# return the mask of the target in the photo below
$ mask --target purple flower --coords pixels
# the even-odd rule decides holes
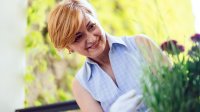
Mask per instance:
[[[184,46],[180,45],[178,45],[176,40],[171,40],[167,41],[162,44],[161,43],[161,48],[164,52],[165,51],[170,54],[175,55],[179,54],[179,53],[184,51],[184,49],[185,51]]]
[[[194,42],[200,42],[200,34],[197,33],[195,34],[192,36],[191,35],[191,40]]]
[[[185,49],[184,46],[180,45],[179,44],[178,48],[180,52],[184,52]]]
[[[175,40],[170,40],[168,41],[167,41],[162,44],[161,43],[161,48],[163,51],[170,50],[172,49],[172,45],[176,46],[177,45],[177,41]]]

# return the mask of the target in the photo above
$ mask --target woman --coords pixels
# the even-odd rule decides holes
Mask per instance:
[[[80,108],[84,112],[109,112],[111,105],[121,96],[126,93],[130,94],[129,91],[134,89],[136,93],[132,96],[137,103],[134,107],[134,111],[139,111],[145,109],[143,105],[137,108],[136,108],[138,103],[141,101],[141,97],[137,96],[141,94],[141,89],[139,85],[139,78],[143,72],[143,67],[146,62],[151,63],[156,61],[160,61],[167,62],[164,56],[160,50],[150,39],[143,35],[137,35],[133,38],[127,37],[117,38],[105,32],[101,26],[98,21],[95,13],[91,5],[87,1],[83,0],[69,0],[60,3],[51,11],[49,16],[48,23],[48,29],[51,40],[56,48],[61,49],[67,48],[70,53],[76,52],[88,58],[87,59],[84,65],[79,71],[76,76],[73,82],[73,93],[76,100]],[[147,55],[141,54],[144,50]],[[153,55],[160,56],[155,58]]]

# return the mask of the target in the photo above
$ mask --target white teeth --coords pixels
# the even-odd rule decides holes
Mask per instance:
[[[88,47],[88,49],[92,47],[95,43],[92,44],[92,45]]]
[[[92,48],[92,47],[94,44],[92,46],[88,47],[88,49]]]

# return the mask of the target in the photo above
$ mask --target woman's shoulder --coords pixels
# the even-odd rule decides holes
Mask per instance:
[[[143,42],[141,43],[149,42],[153,42],[151,38],[144,34],[137,34],[135,35],[129,36],[125,36],[124,39],[129,41],[133,41],[137,43],[140,42],[140,43]]]
[[[138,45],[143,43],[152,42],[154,42],[146,35],[142,34],[138,34],[136,35],[126,36],[122,36],[114,38],[113,38],[115,42],[126,45],[128,48],[137,48]],[[112,35],[111,37],[113,37]]]
[[[131,45],[136,47],[137,48],[141,49],[142,47],[142,49],[146,48],[150,48],[154,47],[159,48],[159,46],[157,46],[157,44],[148,36],[144,34],[137,34],[132,36],[127,36],[123,39],[126,41],[128,41],[126,42],[131,44]]]
[[[88,80],[91,74],[91,70],[88,64],[85,62],[85,64],[83,64],[83,65],[77,72],[74,79],[76,85],[77,82],[83,87],[87,90],[89,91],[88,88]]]
[[[148,43],[153,42],[149,37],[143,34],[139,34],[135,35],[129,36],[124,36],[121,38],[129,48],[139,49],[138,48],[138,47],[146,45],[148,45]]]
[[[85,62],[82,67],[78,70],[75,76],[76,79],[77,77],[77,80],[86,81],[88,79],[91,74],[91,69],[90,65],[86,62]]]

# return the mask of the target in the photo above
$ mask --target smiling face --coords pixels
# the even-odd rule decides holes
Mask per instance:
[[[80,28],[76,34],[74,35],[75,37],[75,39],[73,43],[69,45],[68,44],[68,49],[72,50],[80,54],[93,59],[97,57],[102,54],[105,49],[107,43],[106,41],[106,37],[105,33],[96,19],[92,16],[88,14],[84,14],[86,15],[82,17],[82,23]]]

